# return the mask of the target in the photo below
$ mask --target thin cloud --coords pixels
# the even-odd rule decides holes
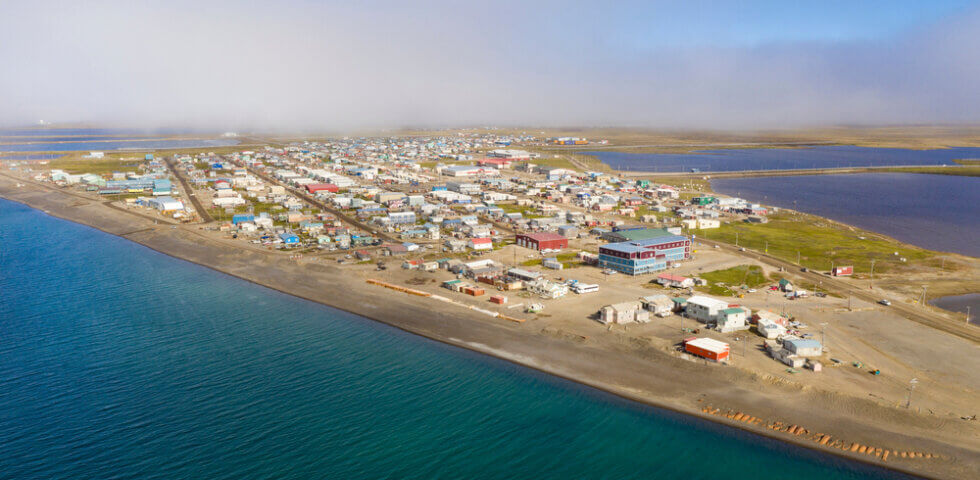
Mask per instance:
[[[94,122],[140,126],[279,131],[292,130],[336,130],[370,127],[481,125],[560,125],[738,129],[835,124],[976,123],[980,104],[974,88],[980,79],[980,55],[974,35],[980,28],[980,9],[885,39],[836,42],[800,42],[728,47],[715,46],[644,48],[623,46],[612,19],[599,2],[471,5],[451,3],[404,4],[400,2],[329,3],[301,2],[95,2],[0,3],[0,124],[23,124],[37,121]]]

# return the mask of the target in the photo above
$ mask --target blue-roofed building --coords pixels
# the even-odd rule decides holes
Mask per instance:
[[[283,233],[279,235],[280,240],[286,245],[299,245],[299,239],[297,235],[290,233]]]
[[[600,246],[598,264],[600,268],[606,268],[632,275],[636,275],[664,270],[677,262],[690,258],[691,242],[686,236],[670,235],[650,239],[612,243]]]
[[[232,218],[232,224],[237,225],[241,223],[254,221],[254,215],[250,214],[235,214]]]
[[[153,179],[153,195],[170,195],[172,192],[172,185],[169,179]]]

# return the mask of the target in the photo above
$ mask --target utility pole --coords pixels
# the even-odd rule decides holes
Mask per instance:
[[[765,253],[768,254],[768,241],[766,241],[765,244]]]
[[[735,232],[735,246],[738,247],[739,240],[738,237],[738,232]]]
[[[870,284],[870,289],[873,289],[873,277],[874,271],[875,259],[872,259],[871,262]]]
[[[823,322],[819,325],[821,325],[821,344],[823,348],[826,348],[825,337],[825,328],[827,324],[827,322]]]
[[[970,307],[969,305],[965,308],[967,308],[966,315],[966,322],[968,326],[970,323]]]
[[[799,250],[797,251],[798,255],[797,264],[800,265],[801,265],[801,255]]]

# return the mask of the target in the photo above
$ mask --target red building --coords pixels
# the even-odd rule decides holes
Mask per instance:
[[[705,358],[716,361],[716,362],[726,360],[729,355],[729,344],[709,338],[691,338],[685,339],[684,343],[686,352]]]
[[[310,194],[314,194],[319,191],[327,191],[333,193],[339,192],[339,188],[337,185],[329,184],[310,184],[305,186]]]
[[[477,161],[477,166],[491,166],[499,169],[502,168],[509,168],[513,162],[513,160],[508,158],[485,158]]]
[[[518,234],[516,237],[516,245],[540,251],[557,251],[568,247],[568,239],[555,233],[532,233],[528,234]]]

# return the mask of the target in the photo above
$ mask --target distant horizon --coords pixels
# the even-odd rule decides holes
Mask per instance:
[[[406,126],[327,130],[305,129],[301,128],[284,130],[237,130],[218,127],[162,126],[151,127],[113,123],[87,122],[66,122],[60,123],[0,125],[0,131],[11,130],[43,130],[86,129],[127,130],[139,133],[178,131],[182,133],[194,133],[219,135],[229,133],[240,135],[351,135],[369,131],[381,134],[420,131],[442,132],[460,131],[528,130],[527,134],[534,135],[532,130],[550,132],[598,132],[606,130],[616,130],[651,133],[689,133],[754,135],[768,133],[815,133],[827,130],[853,130],[857,131],[899,129],[980,129],[980,122],[972,123],[896,124],[838,125],[823,125],[776,127],[748,129],[702,128],[631,126],[522,125],[456,126]]]

